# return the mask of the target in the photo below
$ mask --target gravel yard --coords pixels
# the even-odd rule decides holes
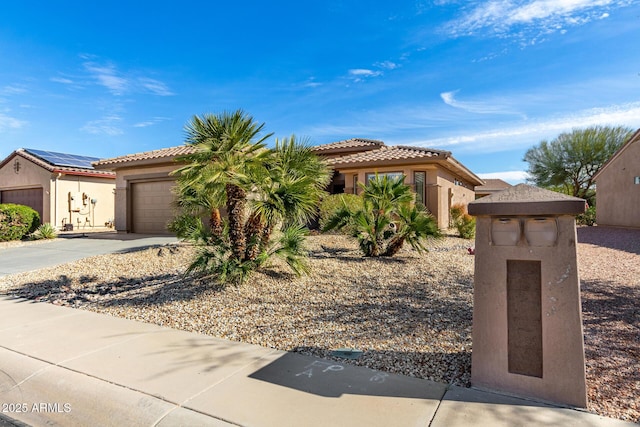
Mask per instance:
[[[474,256],[468,255],[466,248],[473,243],[452,236],[431,243],[431,251],[423,256],[407,249],[392,259],[363,259],[353,241],[337,235],[320,235],[309,238],[311,276],[297,278],[277,263],[242,286],[219,289],[184,278],[181,273],[193,255],[193,248],[184,244],[157,247],[134,252],[94,257],[57,267],[0,278],[0,292],[52,303],[70,306],[204,334],[322,357],[329,357],[332,350],[344,347],[364,350],[361,359],[346,362],[381,370],[465,386],[470,382]],[[637,303],[640,299],[640,231],[589,227],[579,229],[579,266],[582,284],[583,312],[586,351],[589,410],[607,416],[640,421],[640,313]]]

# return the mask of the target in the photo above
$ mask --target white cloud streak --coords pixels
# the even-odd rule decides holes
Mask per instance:
[[[528,179],[529,175],[526,171],[500,171],[502,172],[480,173],[477,174],[480,178],[485,179],[500,179],[505,181],[511,184],[524,183]]]
[[[640,102],[584,110],[572,115],[531,122],[527,121],[497,129],[476,132],[468,134],[461,134],[448,137],[419,141],[416,145],[435,147],[456,147],[460,150],[477,150],[487,152],[494,152],[505,151],[529,146],[537,143],[543,139],[553,138],[560,133],[594,125],[615,125],[640,126]]]
[[[470,101],[458,101],[455,96],[458,91],[442,92],[440,96],[444,103],[452,107],[476,114],[496,114],[519,115],[523,115],[520,113],[509,109],[508,107],[486,102]]]
[[[107,115],[100,119],[87,122],[81,129],[83,131],[91,134],[98,135],[118,136],[124,133],[122,129],[118,126],[122,119],[119,115]]]
[[[0,132],[3,132],[7,130],[17,129],[21,128],[27,124],[27,122],[15,118],[4,114],[0,112]]]
[[[542,35],[558,32],[565,32],[567,27],[583,25],[593,20],[605,18],[609,16],[608,10],[628,6],[633,0],[493,0],[486,2],[482,2],[458,18],[445,25],[445,32],[454,37],[476,35],[482,34],[491,36],[520,38],[528,40],[528,43],[533,43]]]
[[[98,84],[108,89],[113,95],[120,96],[130,92],[145,93],[160,96],[170,96],[174,95],[167,85],[159,80],[147,77],[137,77],[134,75],[128,75],[117,70],[113,64],[102,65],[95,62],[85,62],[83,65],[85,69]],[[61,82],[59,78],[57,81]]]

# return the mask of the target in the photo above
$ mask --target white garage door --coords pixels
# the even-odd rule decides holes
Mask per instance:
[[[171,188],[174,186],[175,182],[171,180],[135,183],[131,184],[131,195],[132,207],[131,211],[132,219],[132,232],[136,233],[159,234],[168,234],[167,225],[172,219],[174,214],[174,209],[172,205],[174,198]]]
[[[0,192],[0,203],[9,203],[29,206],[38,212],[41,222],[43,219],[43,188],[37,188],[35,189],[5,190]]]

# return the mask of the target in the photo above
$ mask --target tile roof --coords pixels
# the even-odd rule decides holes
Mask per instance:
[[[311,148],[314,151],[319,152],[333,150],[337,150],[357,148],[367,148],[372,149],[380,147],[385,145],[383,141],[370,139],[356,138],[352,138],[347,140],[343,140],[331,143],[316,146]]]
[[[329,164],[334,165],[344,165],[384,161],[389,161],[431,159],[436,159],[440,160],[447,159],[451,154],[450,152],[419,147],[405,146],[382,146],[377,149],[348,155],[332,159],[328,159]]]
[[[102,171],[91,168],[64,166],[57,165],[40,157],[34,155],[23,148],[19,148],[11,154],[0,163],[0,167],[2,167],[15,157],[19,156],[53,173],[62,173],[67,175],[88,176],[92,176],[108,178],[115,178],[115,173],[110,171]]]
[[[484,179],[485,184],[483,185],[476,186],[475,189],[476,192],[491,192],[500,191],[510,187],[512,185],[500,179]]]
[[[196,149],[192,146],[183,145],[179,146],[173,147],[138,153],[130,154],[123,156],[105,159],[95,162],[94,165],[99,168],[101,167],[113,165],[120,165],[132,162],[144,161],[158,159],[171,159],[177,156],[194,153]]]

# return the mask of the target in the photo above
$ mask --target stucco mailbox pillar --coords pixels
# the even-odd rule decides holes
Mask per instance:
[[[587,402],[580,293],[577,267],[575,215],[585,211],[585,200],[521,184],[503,191],[471,202],[468,209],[470,214],[476,216],[475,277],[474,290],[472,373],[471,383],[474,387],[497,390],[578,407],[586,407]]]

